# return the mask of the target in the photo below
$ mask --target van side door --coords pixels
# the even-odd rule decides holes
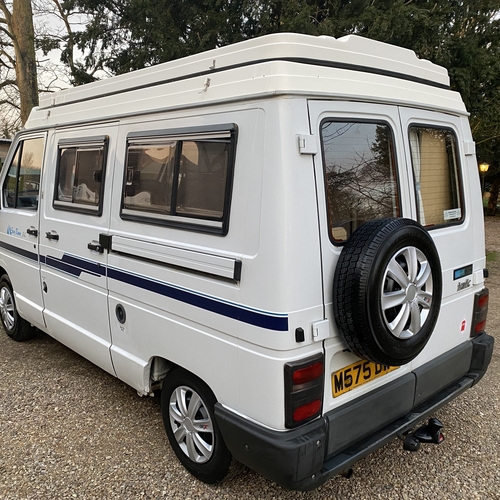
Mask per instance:
[[[55,338],[110,373],[114,374],[109,349],[111,344],[107,300],[107,253],[100,243],[101,235],[106,235],[109,229],[112,169],[117,132],[117,127],[109,124],[104,127],[90,127],[57,131],[52,135],[49,161],[51,168],[46,177],[44,187],[44,202],[41,217],[40,249],[42,284],[45,302],[44,314],[49,333]]]
[[[22,317],[36,326],[45,328],[43,317],[43,301],[40,283],[40,270],[38,254],[39,240],[40,186],[46,137],[45,133],[21,135],[12,145],[9,157],[3,167],[2,180],[2,206],[0,218],[0,265],[10,278],[15,296],[17,309]]]

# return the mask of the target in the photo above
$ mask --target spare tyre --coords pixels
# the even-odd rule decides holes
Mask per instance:
[[[442,283],[441,267],[438,252],[430,235],[421,225],[410,219],[399,218],[395,219],[378,219],[367,222],[358,228],[347,241],[341,253],[335,270],[333,288],[333,306],[336,323],[351,350],[359,357],[381,364],[395,366],[406,364],[417,356],[426,345],[435,327],[441,305]]]

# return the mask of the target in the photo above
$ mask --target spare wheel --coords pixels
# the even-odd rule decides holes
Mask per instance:
[[[334,275],[333,292],[334,316],[338,327],[348,345],[357,356],[381,364],[395,366],[406,364],[417,356],[426,345],[435,327],[441,305],[442,283],[441,267],[438,252],[430,235],[421,225],[410,219],[399,218],[395,219],[378,219],[367,222],[358,228],[345,244],[338,261]]]

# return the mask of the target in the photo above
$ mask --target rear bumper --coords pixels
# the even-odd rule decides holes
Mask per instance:
[[[310,490],[319,486],[329,478],[344,471],[356,462],[410,429],[479,381],[486,371],[492,357],[494,338],[484,333],[431,362],[369,394],[332,411],[320,418],[297,429],[281,432],[268,429],[235,414],[217,403],[215,409],[216,418],[227,446],[237,460],[288,489]]]

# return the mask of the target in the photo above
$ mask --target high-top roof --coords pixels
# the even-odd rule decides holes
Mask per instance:
[[[198,54],[89,84],[42,96],[40,100],[40,108],[50,107],[90,99],[97,97],[192,77],[196,75],[213,73],[242,66],[271,61],[292,61],[346,69],[353,69],[389,75],[447,88],[449,82],[447,70],[426,60],[418,59],[413,51],[354,35],[345,36],[339,39],[326,36],[315,37],[301,34],[285,33],[264,36]]]
[[[460,96],[448,90],[449,80],[446,69],[425,60],[419,59],[413,51],[353,35],[340,38],[285,33],[268,35],[77,87],[41,96],[39,106],[32,114],[27,126],[37,126],[68,123],[74,121],[101,119],[157,110],[178,108],[267,95],[290,94],[345,97],[351,95],[355,98],[409,102],[408,96],[414,96],[414,102],[447,109],[464,111]]]

